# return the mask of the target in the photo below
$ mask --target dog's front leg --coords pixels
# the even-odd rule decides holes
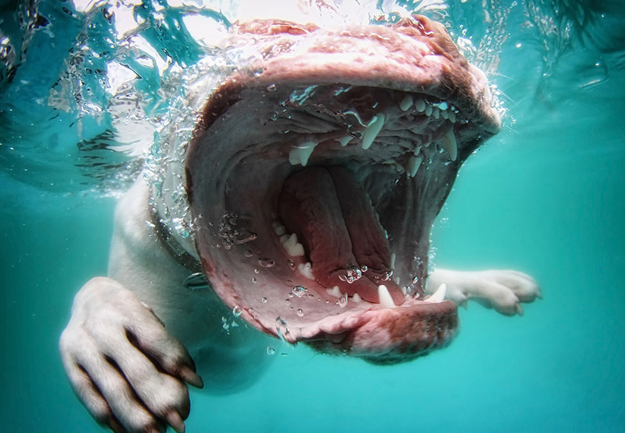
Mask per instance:
[[[98,277],[89,281],[75,296],[71,319],[61,337],[60,348],[64,367],[76,394],[92,415],[100,423],[106,425],[116,432],[163,432],[168,424],[180,433],[184,431],[183,420],[188,417],[190,408],[188,390],[185,382],[197,387],[203,387],[202,381],[196,373],[193,361],[182,344],[167,332],[163,324],[150,307],[138,300],[135,295],[113,279]]]
[[[426,289],[426,294],[432,294],[443,284],[447,286],[445,298],[455,301],[460,305],[466,306],[466,302],[470,299],[474,299],[486,307],[494,309],[502,314],[510,316],[517,314],[522,315],[523,310],[520,304],[532,302],[537,298],[542,298],[541,290],[535,280],[528,275],[521,272],[510,270],[489,270],[473,272],[467,272],[437,269],[430,276]]]

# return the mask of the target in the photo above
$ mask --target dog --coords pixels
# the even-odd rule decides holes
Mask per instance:
[[[379,366],[407,362],[449,345],[458,332],[458,307],[472,298],[504,315],[522,314],[521,304],[542,297],[537,283],[526,274],[507,270],[465,272],[440,269],[428,272],[429,230],[448,195],[461,165],[482,143],[500,130],[500,117],[484,74],[466,61],[441,25],[422,16],[411,16],[388,25],[357,26],[329,29],[277,20],[258,20],[235,25],[227,52],[241,63],[216,82],[199,68],[187,83],[186,114],[174,117],[159,139],[160,153],[153,155],[145,172],[118,202],[107,277],[97,277],[84,284],[74,299],[71,319],[60,339],[60,353],[72,387],[95,420],[117,432],[162,432],[169,426],[181,433],[190,408],[187,384],[216,393],[239,392],[252,384],[271,363],[266,351],[273,337],[292,343],[303,342],[319,352],[357,357]]]

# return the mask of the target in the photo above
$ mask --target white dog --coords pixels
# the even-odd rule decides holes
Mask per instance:
[[[241,63],[215,87],[199,73],[189,85],[190,118],[173,119],[159,146],[170,153],[152,160],[147,182],[140,178],[117,205],[108,276],[91,279],[75,296],[71,320],[61,338],[60,347],[64,365],[75,392],[96,420],[119,432],[157,432],[169,426],[182,433],[190,409],[186,383],[215,392],[235,392],[253,383],[268,365],[268,336],[305,343],[322,352],[354,356],[379,365],[408,361],[450,344],[458,328],[457,306],[473,298],[505,315],[522,314],[520,302],[532,302],[541,292],[530,276],[512,271],[457,272],[438,269],[428,275],[429,232],[462,164],[481,143],[499,130],[500,120],[483,74],[465,61],[441,25],[416,16],[388,26],[355,26],[332,30],[274,20],[255,21],[234,27],[229,53]],[[227,331],[233,314],[246,322]]]

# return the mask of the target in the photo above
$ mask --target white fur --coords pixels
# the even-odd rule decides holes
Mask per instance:
[[[96,277],[83,286],[74,299],[71,319],[60,340],[60,349],[65,369],[76,394],[97,421],[121,432],[161,431],[165,419],[174,427],[182,425],[182,421],[188,414],[188,392],[184,381],[197,383],[191,372],[194,368],[191,354],[208,392],[215,393],[237,392],[251,385],[266,368],[271,359],[264,350],[269,344],[269,337],[244,325],[224,330],[222,316],[229,325],[236,319],[211,290],[188,290],[182,284],[189,272],[178,264],[168,253],[147,223],[150,219],[148,188],[140,178],[121,199],[115,212],[115,225],[109,264],[109,277]],[[132,332],[140,343],[136,346],[129,342],[127,331]],[[166,373],[160,372],[150,358]],[[135,392],[147,409],[136,399]],[[181,371],[186,365],[187,375]]]

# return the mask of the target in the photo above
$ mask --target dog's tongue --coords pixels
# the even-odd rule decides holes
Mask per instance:
[[[287,231],[296,234],[303,245],[312,264],[315,279],[324,287],[331,288],[338,286],[341,292],[352,296],[357,294],[368,302],[379,303],[378,286],[382,285],[386,286],[395,304],[403,304],[404,296],[400,288],[391,279],[392,272],[390,247],[383,228],[367,194],[349,171],[342,167],[332,167],[310,167],[292,175],[285,181],[279,201],[279,215]]]

